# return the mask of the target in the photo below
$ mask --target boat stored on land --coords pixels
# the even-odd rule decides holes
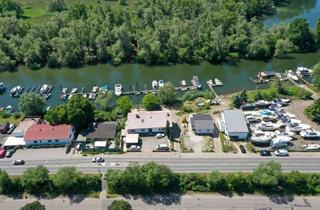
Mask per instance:
[[[320,140],[320,132],[314,131],[310,129],[311,130],[305,130],[300,132],[300,135],[305,139],[316,140]]]

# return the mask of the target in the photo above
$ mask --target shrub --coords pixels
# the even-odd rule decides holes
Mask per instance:
[[[26,204],[26,205],[19,209],[22,210],[46,210],[46,207],[43,205],[38,201],[34,201],[34,202]]]
[[[114,201],[108,206],[108,210],[133,210],[129,202],[128,202],[124,200],[116,200]]]
[[[215,171],[213,171],[207,178],[207,184],[210,191],[215,192],[226,192],[230,189],[228,189],[228,184],[227,180],[225,176],[219,172]]]
[[[208,192],[209,190],[207,183],[206,177],[205,175],[201,175],[192,173],[190,174],[179,174],[179,187],[181,192],[193,191],[196,192]]]

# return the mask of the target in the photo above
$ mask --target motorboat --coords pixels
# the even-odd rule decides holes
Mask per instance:
[[[261,108],[266,108],[272,104],[273,103],[265,100],[259,100],[255,102],[256,107]]]
[[[313,72],[313,70],[311,69],[309,69],[305,67],[297,67],[296,72],[297,75],[304,77],[310,76]]]
[[[262,123],[258,126],[258,130],[259,129],[262,131],[274,131],[278,129],[279,129],[279,125],[278,125],[274,123],[268,122],[264,122]]]
[[[291,70],[287,70],[286,73],[286,74],[288,78],[294,80],[292,81],[298,82],[299,80],[298,76]]]
[[[255,145],[269,145],[272,139],[272,136],[266,133],[262,132],[257,132],[252,136],[250,137],[250,141]]]
[[[294,132],[286,131],[275,131],[275,134],[279,136],[285,136],[294,137],[295,135],[295,133]]]
[[[314,131],[311,129],[307,130],[304,130],[300,132],[300,135],[305,139],[316,140],[320,140],[320,132]]]
[[[74,94],[78,92],[78,88],[72,88],[71,90],[71,94]]]
[[[42,86],[39,91],[40,94],[44,94],[48,93],[50,88],[49,85],[46,84],[42,85]]]
[[[290,143],[291,142],[293,138],[289,136],[283,135],[277,135],[276,137],[271,140],[274,142],[279,142],[277,141],[281,142]]]
[[[68,95],[67,94],[63,94],[60,96],[60,100],[61,100],[65,101],[68,97]]]
[[[258,72],[257,77],[260,81],[261,80],[269,79],[275,76],[275,72],[271,71],[261,71],[263,72]]]
[[[12,90],[11,88],[10,95],[13,97],[17,97],[22,93],[23,89],[23,87],[19,85],[20,86],[15,86]]]
[[[158,87],[158,82],[155,80],[153,80],[152,83],[152,88],[155,89]]]
[[[257,117],[252,115],[248,115],[250,116],[246,116],[246,119],[247,123],[259,123],[260,121],[261,120]]]
[[[202,88],[202,86],[200,82],[198,77],[197,76],[193,76],[192,80],[191,81],[192,84],[195,88],[200,89]]]
[[[310,144],[306,145],[302,145],[302,148],[305,150],[319,150],[320,149],[320,145],[318,144]]]
[[[107,92],[109,89],[109,85],[106,84],[100,88],[103,92]]]
[[[212,79],[211,79],[207,81],[208,85],[210,86],[214,86],[214,83]]]
[[[119,84],[115,84],[115,94],[116,96],[120,96],[122,93],[122,85],[118,83]]]
[[[0,82],[0,93],[4,92],[6,89],[6,88],[3,82]]]
[[[214,81],[216,86],[222,86],[223,85],[222,81],[217,78],[215,78]]]
[[[14,107],[10,105],[7,106],[2,110],[6,113],[12,113],[14,111]]]
[[[98,86],[94,86],[92,89],[93,94],[94,93],[97,93],[99,91],[99,87]]]
[[[182,86],[186,86],[187,84],[185,80],[181,80],[183,81],[180,81],[180,83]]]
[[[61,93],[62,94],[66,94],[68,92],[68,88],[62,88]]]
[[[165,83],[164,82],[163,80],[159,80],[158,83],[159,87],[163,87]]]

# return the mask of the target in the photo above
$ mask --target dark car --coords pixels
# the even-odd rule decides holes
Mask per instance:
[[[246,151],[243,145],[240,145],[239,147],[242,153],[246,153]]]
[[[6,155],[5,154],[6,158],[11,158],[14,153],[14,150],[7,150]]]
[[[95,163],[101,163],[105,161],[104,158],[100,157],[96,157],[92,159],[92,162]]]
[[[267,150],[261,150],[260,152],[260,156],[271,156],[271,152]]]
[[[21,159],[13,161],[13,165],[24,165],[25,163],[25,161]]]

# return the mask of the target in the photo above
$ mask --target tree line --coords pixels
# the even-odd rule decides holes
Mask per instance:
[[[47,168],[43,166],[38,166],[33,168],[28,168],[21,176],[17,177],[10,177],[5,170],[0,170],[0,194],[10,195],[17,194],[21,194],[25,192],[30,194],[37,195],[61,195],[88,194],[101,191],[101,181],[99,176],[95,175],[90,175],[84,174],[78,171],[73,167],[65,167],[60,169],[54,174],[49,176],[49,173]]]
[[[226,174],[215,171],[207,175],[202,174],[190,173],[179,174],[173,172],[166,166],[157,164],[152,162],[143,165],[133,164],[123,171],[121,170],[109,170],[106,174],[106,178],[109,192],[119,194],[139,194],[162,193],[174,192],[183,193],[190,191],[197,192],[207,192],[236,193],[240,194],[247,193],[278,193],[301,194],[316,194],[320,192],[320,174],[304,174],[297,171],[293,171],[289,173],[283,173],[280,164],[273,161],[269,162],[260,164],[252,173],[245,173],[239,172]]]
[[[76,4],[67,8],[63,0],[59,0],[49,4],[51,10],[56,11],[50,20],[44,23],[30,24],[16,17],[3,15],[0,19],[0,70],[14,69],[18,64],[23,64],[32,69],[37,69],[46,65],[53,68],[63,66],[77,67],[85,64],[110,63],[116,65],[128,62],[137,62],[154,65],[159,64],[184,63],[198,63],[204,61],[215,63],[235,58],[262,59],[268,59],[274,57],[286,57],[288,53],[297,52],[308,52],[317,50],[320,42],[320,23],[314,30],[310,29],[309,24],[306,19],[296,19],[292,23],[271,28],[265,28],[261,20],[264,15],[273,14],[277,6],[285,4],[288,0],[219,0],[215,1],[207,0],[191,0],[173,1],[161,0],[157,1],[149,0],[136,0],[130,7],[123,0],[119,4],[87,6],[83,4]]]

